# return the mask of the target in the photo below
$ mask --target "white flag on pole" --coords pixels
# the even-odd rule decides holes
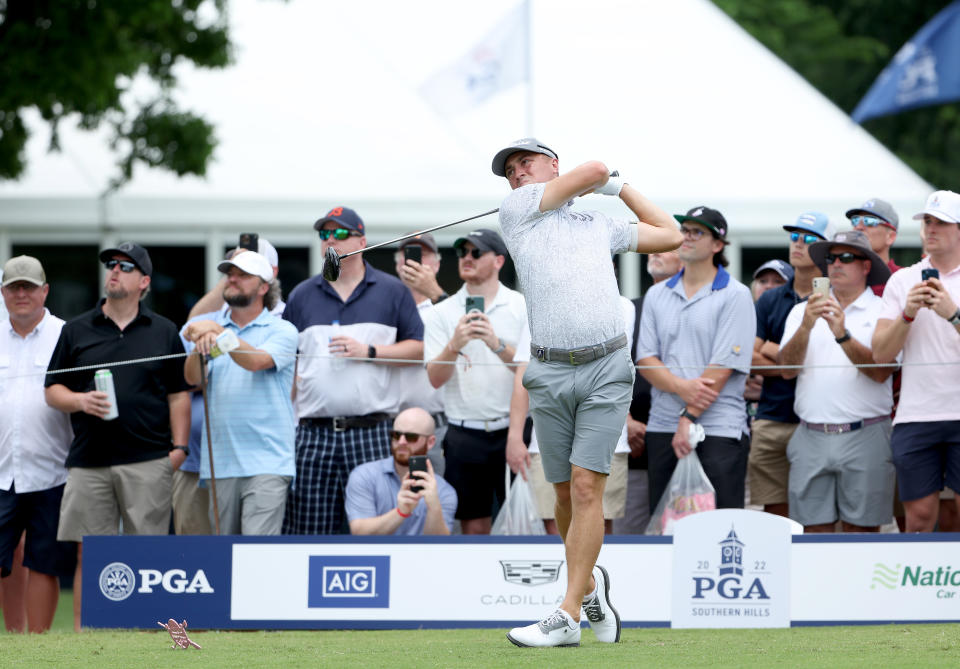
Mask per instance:
[[[527,24],[526,0],[523,0],[510,12],[479,42],[457,61],[437,72],[420,87],[419,92],[441,115],[452,116],[474,108],[496,94],[528,80],[528,46],[529,32]]]

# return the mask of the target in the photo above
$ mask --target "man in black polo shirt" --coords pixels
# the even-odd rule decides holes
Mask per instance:
[[[109,363],[185,352],[174,323],[139,304],[149,288],[152,263],[146,249],[134,243],[126,242],[99,254],[106,269],[105,298],[93,309],[64,324],[50,363],[45,392],[48,404],[70,415],[74,436],[66,461],[68,477],[62,501],[58,540],[80,542],[84,535],[117,535],[121,517],[125,534],[167,534],[170,520],[172,473],[186,457],[190,426],[190,400],[183,374],[183,358],[115,366]],[[58,374],[53,371],[91,365],[101,366],[112,372],[119,417],[104,421],[111,407],[107,394],[94,390],[94,369]],[[79,629],[80,565],[78,561],[75,585],[74,614],[75,628]],[[78,542],[78,556],[82,554],[82,545]]]
[[[780,370],[752,369],[750,373],[764,376],[762,392],[752,430],[752,439],[748,465],[748,474],[751,504],[764,506],[764,511],[787,517],[788,513],[788,490],[789,462],[786,456],[786,447],[799,421],[793,409],[796,379],[783,379]],[[752,362],[754,366],[776,365],[778,352],[787,316],[795,304],[806,299],[812,291],[812,279],[823,274],[810,257],[808,247],[811,243],[832,238],[834,226],[825,215],[817,212],[809,212],[801,215],[794,224],[782,226],[789,236],[790,262],[795,271],[792,281],[764,292],[756,302],[757,332]]]

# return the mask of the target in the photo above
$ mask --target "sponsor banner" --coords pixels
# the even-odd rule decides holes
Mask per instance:
[[[839,537],[805,536],[794,539],[792,562],[793,579],[792,602],[792,618],[795,624],[818,624],[840,622],[857,622],[960,621],[960,534],[875,535],[857,535],[844,542],[835,541]]]
[[[790,626],[790,574],[791,532],[798,526],[790,520],[766,513],[736,509],[723,509],[689,515],[676,523],[673,539],[672,609],[671,626],[681,628],[741,628],[786,627]]]

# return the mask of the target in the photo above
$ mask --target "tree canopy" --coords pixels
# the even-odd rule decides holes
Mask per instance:
[[[771,0],[712,0],[752,35],[781,58],[842,109],[849,114],[902,45],[938,12],[949,4],[950,0]],[[960,103],[916,109],[891,116],[866,121],[863,127],[937,188],[960,189],[960,164],[955,157],[960,154]]]
[[[51,128],[50,150],[59,149],[58,125],[75,114],[82,129],[95,129],[104,124],[111,129],[111,146],[118,158],[118,171],[108,187],[113,190],[132,178],[136,164],[165,168],[179,175],[204,175],[216,144],[213,126],[197,115],[179,108],[172,95],[177,83],[174,67],[186,61],[200,67],[217,68],[229,65],[231,49],[227,28],[225,0],[0,0],[0,179],[17,179],[26,169],[25,147],[30,133],[24,121],[24,111],[34,107]],[[133,99],[131,87],[145,78],[152,83],[152,93],[144,100]]]

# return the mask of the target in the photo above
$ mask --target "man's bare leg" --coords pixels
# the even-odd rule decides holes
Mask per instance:
[[[73,585],[73,592],[74,596],[73,603],[74,627],[75,632],[81,632],[81,603],[82,569],[82,542],[78,542],[77,545],[78,556]]]
[[[559,493],[557,519],[564,541],[568,572],[568,584],[565,597],[560,607],[578,622],[584,597],[593,590],[592,572],[601,549],[604,535],[604,523],[602,507],[602,498],[607,476],[573,465],[569,484],[570,514],[565,532],[561,521],[560,498]]]
[[[903,501],[906,518],[906,526],[905,531],[909,533],[918,532],[932,532],[935,528],[939,506],[939,492],[934,492],[929,495],[919,499],[908,501]]]
[[[487,517],[483,518],[461,520],[461,530],[463,535],[479,535],[484,534],[489,535],[491,531],[492,523],[491,517]]]
[[[56,609],[59,597],[59,582],[56,576],[29,570],[26,594],[26,610],[29,632],[34,633],[41,633],[50,629]]]
[[[7,577],[2,579],[3,595],[3,612],[5,627],[8,632],[25,633],[27,629],[26,607],[25,602],[28,571],[23,565],[24,538],[22,534],[20,540],[14,552],[11,573]]]

